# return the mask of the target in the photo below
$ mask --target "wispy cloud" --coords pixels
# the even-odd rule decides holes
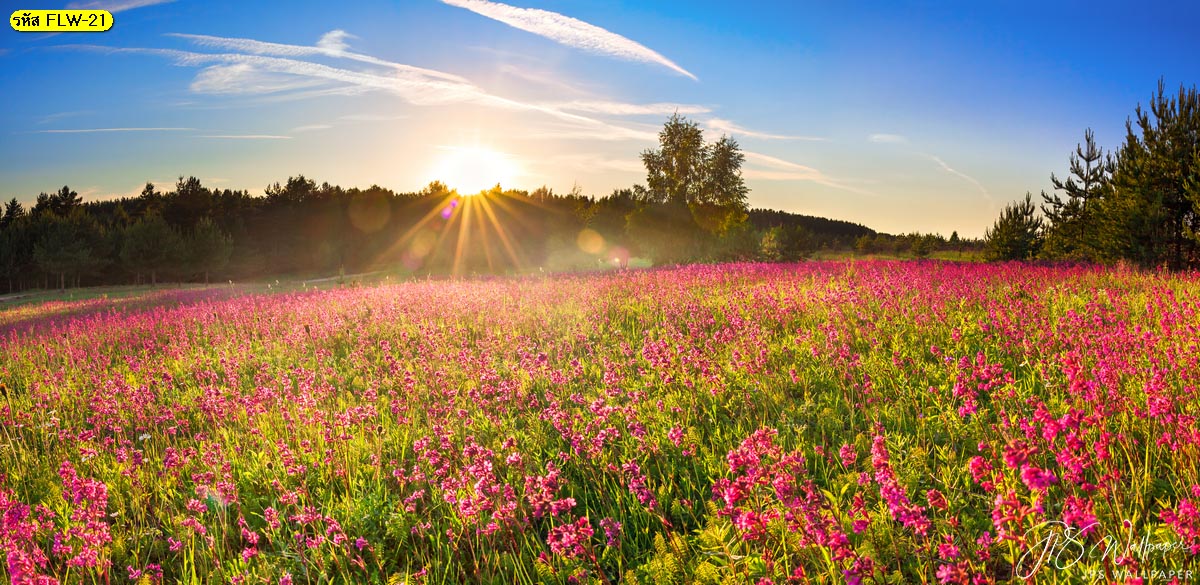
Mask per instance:
[[[199,138],[214,139],[229,139],[240,140],[244,139],[253,140],[276,140],[291,139],[291,136],[281,135],[249,134],[241,134],[227,135],[203,135]]]
[[[251,92],[284,96],[308,92],[317,95],[388,92],[411,104],[422,106],[470,104],[502,109],[540,113],[554,118],[573,132],[604,140],[654,140],[655,134],[574,113],[553,105],[525,102],[495,95],[456,75],[387,61],[345,50],[343,32],[332,42],[329,34],[324,36],[325,47],[311,47],[198,35],[172,35],[205,46],[228,48],[239,52],[209,53],[153,48],[115,48],[90,45],[64,45],[59,48],[92,50],[109,54],[152,54],[171,59],[178,65],[205,67],[193,82],[192,89],[200,93],[227,94]],[[302,59],[293,56],[326,56],[352,60],[387,69],[382,71],[367,68],[348,69]]]
[[[645,174],[645,168],[640,160],[632,158],[612,158],[594,155],[584,154],[580,155],[557,155],[538,161],[545,166],[552,169],[569,168],[579,171],[592,172],[607,170],[639,174]]]
[[[195,128],[169,127],[119,127],[115,128],[96,128],[74,129],[56,129],[40,130],[34,131],[34,133],[57,134],[101,133],[120,132],[180,132],[195,131]]]
[[[326,83],[322,80],[298,77],[290,75],[260,70],[250,63],[236,63],[227,65],[215,65],[201,70],[193,80],[190,89],[195,92],[209,94],[265,94],[289,92],[319,87]]]
[[[711,130],[736,136],[773,140],[823,141],[828,140],[820,137],[793,135],[785,135],[769,133],[751,130],[743,127],[731,121],[718,118],[711,118],[705,121],[705,125]]]
[[[937,164],[945,172],[960,178],[974,185],[981,193],[987,201],[992,202],[992,196],[985,186],[979,181],[973,177],[965,173],[959,171],[951,167],[943,160],[939,157],[934,155],[926,154],[924,155]]]
[[[668,103],[635,104],[607,101],[595,101],[577,100],[579,101],[564,102],[550,105],[565,110],[581,112],[615,115],[645,115],[668,116],[675,113],[687,115],[702,114],[712,110],[705,106],[685,104]]]
[[[330,129],[334,126],[327,124],[312,124],[308,125],[304,125],[296,127],[291,130],[292,133],[299,133],[323,130]]]
[[[404,115],[391,115],[369,114],[349,114],[337,117],[340,120],[363,122],[388,121],[407,119],[410,116]]]
[[[518,65],[511,63],[498,63],[497,68],[497,76],[523,81],[522,85],[526,87],[539,86],[552,95],[559,96],[559,99],[566,99],[566,96],[577,95],[583,97],[590,95],[586,90],[567,81],[561,73],[552,70],[526,64]]]
[[[115,13],[138,8],[173,2],[175,0],[89,0],[91,1],[73,2],[67,5],[67,9],[77,9],[106,10],[111,13]]]
[[[486,0],[441,0],[446,4],[466,9],[521,30],[542,36],[564,45],[590,52],[626,60],[661,65],[694,80],[699,80],[696,76],[655,51],[633,40],[580,20],[550,11],[516,7]]]
[[[843,181],[829,177],[818,169],[760,153],[749,151],[742,151],[746,156],[747,161],[758,168],[746,168],[742,173],[747,179],[777,181],[807,181],[842,190],[870,196],[875,194],[847,184]]]
[[[310,57],[321,56],[342,58],[395,69],[405,74],[421,76],[457,83],[470,83],[466,79],[460,76],[438,71],[380,59],[369,55],[348,51],[346,39],[355,37],[341,30],[335,30],[327,33],[320,38],[315,46],[284,44],[241,38],[233,38],[177,33],[170,33],[166,35],[188,40],[200,46],[230,50],[238,53],[282,57]]]
[[[868,141],[874,143],[881,143],[885,144],[889,143],[894,144],[899,144],[908,143],[908,138],[902,135],[882,133],[868,135]]]

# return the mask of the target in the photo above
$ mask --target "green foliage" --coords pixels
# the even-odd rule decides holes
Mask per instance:
[[[1102,202],[1110,187],[1110,178],[1116,164],[1111,155],[1106,155],[1095,143],[1094,134],[1090,128],[1085,131],[1084,143],[1077,145],[1075,152],[1070,156],[1070,176],[1064,181],[1051,173],[1051,181],[1056,191],[1063,191],[1067,198],[1042,192],[1043,203],[1041,207],[1046,219],[1045,241],[1040,255],[1053,259],[1092,260],[1098,259],[1101,245],[1098,227],[1101,217]]]
[[[184,248],[188,257],[188,263],[192,270],[204,274],[204,281],[208,283],[210,273],[221,270],[228,264],[232,249],[232,239],[221,231],[210,218],[202,218],[197,224],[185,242]]]
[[[1032,195],[1027,193],[1024,200],[1007,205],[993,226],[985,232],[986,250],[986,257],[993,261],[1034,259],[1039,249],[1042,236],[1042,219],[1036,216],[1036,208],[1032,201]]]
[[[746,202],[749,191],[740,172],[745,156],[734,139],[724,136],[712,144],[707,144],[699,125],[676,114],[667,121],[659,134],[659,149],[648,149],[640,155],[647,172],[647,190],[642,207],[666,206],[660,218],[650,214],[633,214],[633,231],[644,232],[644,225],[665,219],[658,229],[674,232],[665,239],[670,242],[678,237],[685,241],[697,239],[697,231],[720,236],[746,222]],[[659,254],[656,259],[669,262],[676,259],[676,253],[663,254],[674,244],[660,242],[648,245]],[[687,217],[680,212],[684,209],[689,211]]]
[[[65,288],[68,279],[76,279],[80,276],[100,269],[106,264],[104,245],[104,233],[101,227],[91,218],[76,208],[69,216],[65,217],[54,214],[40,215],[37,224],[39,228],[36,243],[33,247],[33,260],[40,269],[50,274],[58,275],[60,287]]]
[[[153,214],[141,219],[126,229],[120,255],[121,259],[129,270],[140,273],[150,273],[152,283],[157,283],[158,275],[175,267],[179,261],[181,241],[179,234],[160,216]]]
[[[1119,151],[1112,177],[1113,193],[1104,203],[1103,244],[1107,257],[1128,259],[1145,266],[1166,266],[1179,269],[1200,265],[1200,189],[1196,180],[1200,173],[1200,95],[1194,86],[1188,90],[1181,86],[1176,96],[1167,96],[1162,81],[1147,110],[1138,105],[1133,120],[1128,121],[1126,141]]]

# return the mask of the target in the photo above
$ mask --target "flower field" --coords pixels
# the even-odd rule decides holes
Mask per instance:
[[[20,316],[0,314],[0,535],[1,575],[16,583],[771,583],[1191,582],[1200,576],[1200,397],[1200,277],[1119,270],[914,262],[817,262],[793,265],[721,265],[541,278],[439,281],[268,294],[190,293],[116,307],[91,300],[74,307],[22,307]]]

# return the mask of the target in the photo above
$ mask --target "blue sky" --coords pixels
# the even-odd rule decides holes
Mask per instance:
[[[1125,120],[1163,78],[1170,89],[1200,81],[1200,3],[1031,3],[672,2],[424,0],[382,0],[357,3],[88,0],[77,2],[26,2],[21,8],[97,7],[113,9],[116,23],[108,33],[50,35],[0,30],[0,197],[29,201],[66,183],[89,199],[137,193],[147,180],[168,188],[179,175],[197,175],[208,187],[261,190],[296,173],[346,186],[381,185],[408,192],[436,178],[464,189],[492,178],[515,188],[549,187],[598,195],[645,180],[637,154],[654,144],[654,132],[674,110],[702,124],[711,140],[729,132],[746,150],[751,205],[851,220],[888,232],[931,231],[979,236],[1006,202],[1049,187],[1049,172],[1066,173],[1067,156],[1089,126],[1108,149],[1123,141]]]

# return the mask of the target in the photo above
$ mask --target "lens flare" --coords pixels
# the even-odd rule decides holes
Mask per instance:
[[[522,173],[520,166],[513,156],[484,147],[474,146],[442,147],[446,153],[439,161],[433,173],[433,179],[444,181],[465,196],[475,195],[498,185],[511,186]]]

